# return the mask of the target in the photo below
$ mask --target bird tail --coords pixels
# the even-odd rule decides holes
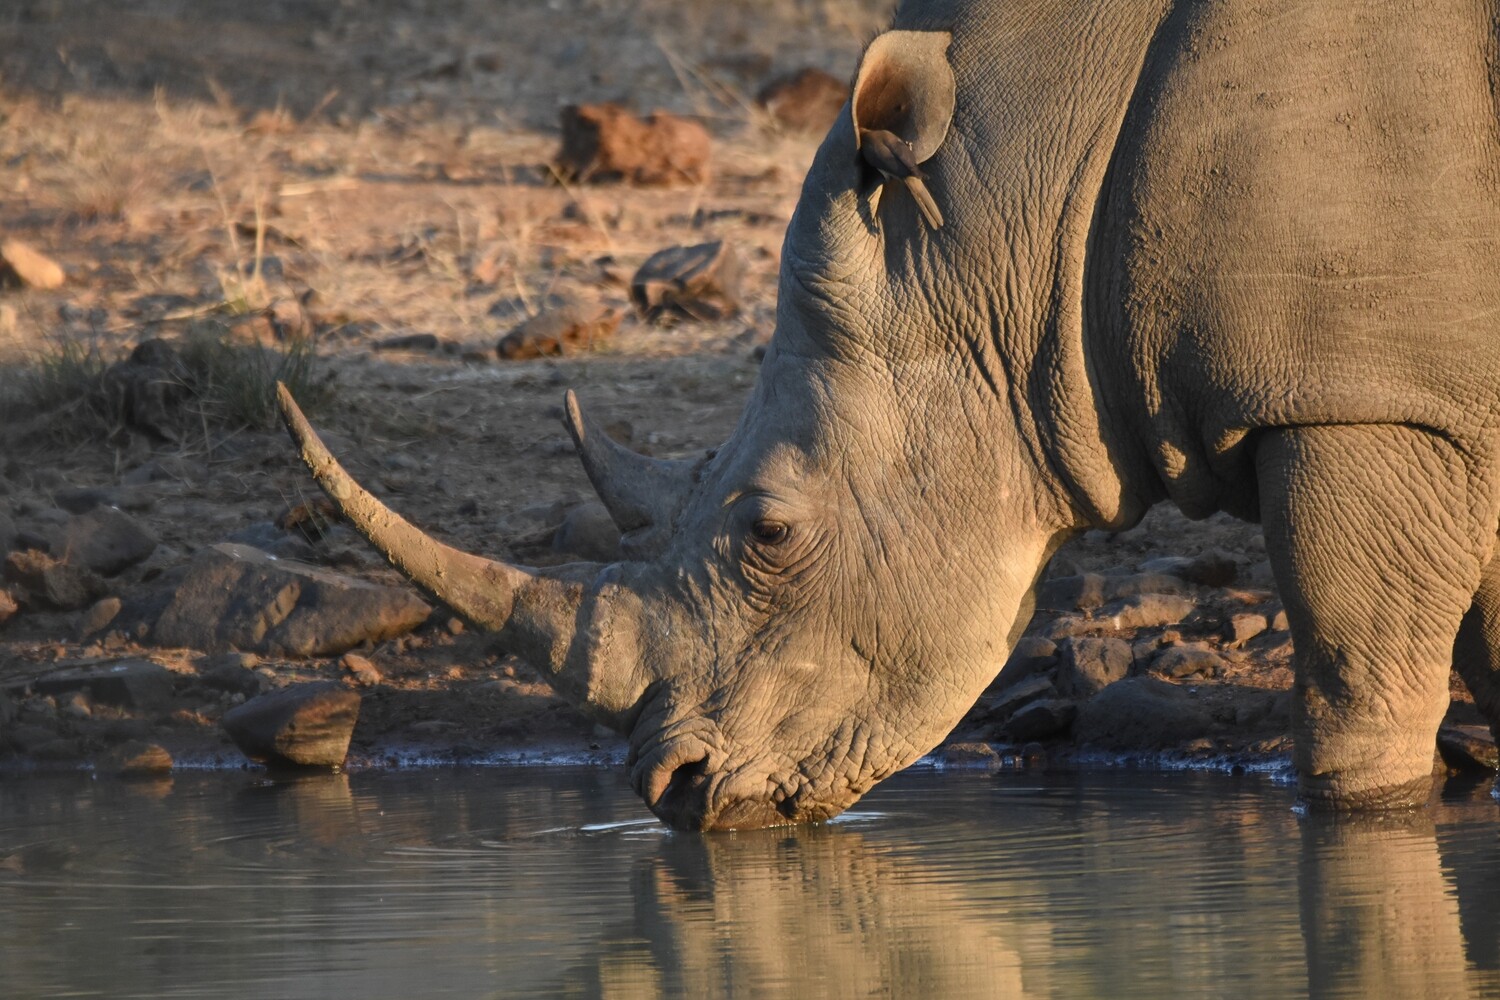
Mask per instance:
[[[922,216],[930,228],[937,229],[942,227],[944,219],[937,205],[924,182],[918,177],[909,177],[905,179],[906,186]]]

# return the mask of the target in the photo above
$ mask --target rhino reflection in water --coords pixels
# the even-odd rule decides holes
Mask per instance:
[[[282,395],[306,461],[355,525],[418,584],[555,675],[557,688],[630,737],[633,784],[660,818],[685,828],[749,827],[829,818],[939,742],[994,676],[1030,615],[1032,588],[1050,553],[1087,527],[1126,528],[1162,499],[1199,518],[1219,510],[1261,522],[1297,644],[1296,757],[1304,799],[1346,808],[1422,802],[1454,658],[1483,710],[1500,717],[1500,562],[1492,560],[1500,517],[1500,225],[1491,2],[1440,0],[1419,5],[1060,0],[1051,4],[909,1],[863,56],[851,102],[818,151],[784,242],[776,332],[743,417],[729,441],[702,461],[651,461],[614,446],[569,403],[569,420],[590,477],[624,533],[624,562],[535,571],[457,552],[421,534],[350,482]],[[859,137],[887,131],[908,145],[944,223],[925,225],[907,189],[870,166]]]

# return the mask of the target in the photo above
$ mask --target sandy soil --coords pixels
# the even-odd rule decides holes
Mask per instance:
[[[777,132],[747,97],[770,75],[812,64],[844,77],[887,11],[863,0],[692,3],[687,0],[514,0],[484,4],[384,0],[355,4],[147,0],[123,10],[107,0],[27,0],[0,13],[0,236],[23,239],[67,268],[62,289],[0,291],[0,378],[19,386],[30,366],[70,341],[111,358],[212,317],[242,341],[275,340],[265,310],[299,302],[333,395],[315,418],[351,471],[419,524],[464,548],[534,562],[552,561],[552,529],[590,490],[559,419],[565,386],[642,452],[689,455],[725,438],[756,375],[755,349],[772,334],[779,242],[818,138]],[[115,582],[122,594],[244,526],[270,520],[315,490],[280,433],[204,423],[171,444],[122,427],[62,446],[44,424],[17,420],[5,430],[0,498],[19,522],[50,509],[59,489],[116,486],[153,462],[164,474],[137,488],[135,515],[160,536],[158,552]],[[355,758],[431,752],[463,758],[538,747],[609,750],[619,745],[555,700],[534,672],[438,615],[412,635],[365,650],[383,678],[366,689]],[[1089,535],[1063,550],[1052,573],[1132,572],[1156,557],[1222,549],[1238,567],[1233,584],[1195,591],[1195,611],[1181,624],[1144,632],[1073,613],[1039,615],[1032,633],[1205,643],[1224,657],[1213,679],[1233,713],[1235,692],[1277,693],[1289,687],[1290,638],[1273,629],[1239,646],[1221,636],[1229,614],[1278,610],[1258,529],[1218,518],[1194,525],[1164,509],[1129,533]],[[237,760],[215,723],[236,697],[195,684],[201,652],[140,648],[122,634],[81,638],[83,613],[24,612],[0,627],[0,685],[71,664],[145,655],[180,674],[174,709],[151,716],[94,706],[88,718],[65,713],[54,699],[21,697],[18,719],[59,735],[48,754],[69,766],[124,738],[150,738],[184,760]],[[603,98],[691,115],[714,135],[713,179],[697,187],[656,189],[555,184],[549,173],[561,105]],[[745,263],[743,312],[726,321],[650,326],[628,308],[626,280],[652,251],[716,238],[731,242]],[[616,307],[626,315],[617,335],[582,356],[501,363],[495,340],[539,309],[576,304]],[[1284,752],[1284,712],[1250,727],[1226,725],[1180,749],[1202,755]],[[397,577],[358,544],[337,537],[320,551],[340,570],[391,582]],[[348,674],[336,660],[261,663],[273,683]],[[380,345],[410,334],[434,334],[436,350],[387,350]],[[954,738],[986,738],[985,700]]]

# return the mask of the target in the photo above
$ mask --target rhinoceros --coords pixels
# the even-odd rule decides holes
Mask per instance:
[[[589,476],[623,533],[621,562],[534,570],[463,553],[430,538],[380,504],[341,471],[284,392],[282,404],[307,464],[354,524],[417,584],[552,673],[559,690],[629,737],[631,781],[656,816],[683,829],[745,828],[830,818],[938,743],[994,677],[1029,619],[1039,574],[1063,541],[1088,528],[1125,529],[1163,500],[1198,518],[1220,510],[1261,524],[1295,639],[1294,760],[1304,801],[1337,808],[1393,807],[1425,799],[1454,661],[1489,719],[1500,719],[1500,295],[1500,89],[1494,3],[1249,0],[933,0],[906,3],[863,53],[849,102],[816,154],[784,241],[775,332],[742,418],[727,443],[699,459],[642,458],[612,441],[566,396],[568,423]],[[909,192],[871,167],[859,140],[875,130],[904,142],[944,220],[927,226]]]

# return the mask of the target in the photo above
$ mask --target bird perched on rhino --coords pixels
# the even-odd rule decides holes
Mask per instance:
[[[920,169],[912,144],[887,130],[861,128],[859,132],[859,149],[865,161],[882,175],[885,182],[898,181],[904,184],[927,224],[934,229],[942,227],[944,219],[925,183],[927,176]]]

